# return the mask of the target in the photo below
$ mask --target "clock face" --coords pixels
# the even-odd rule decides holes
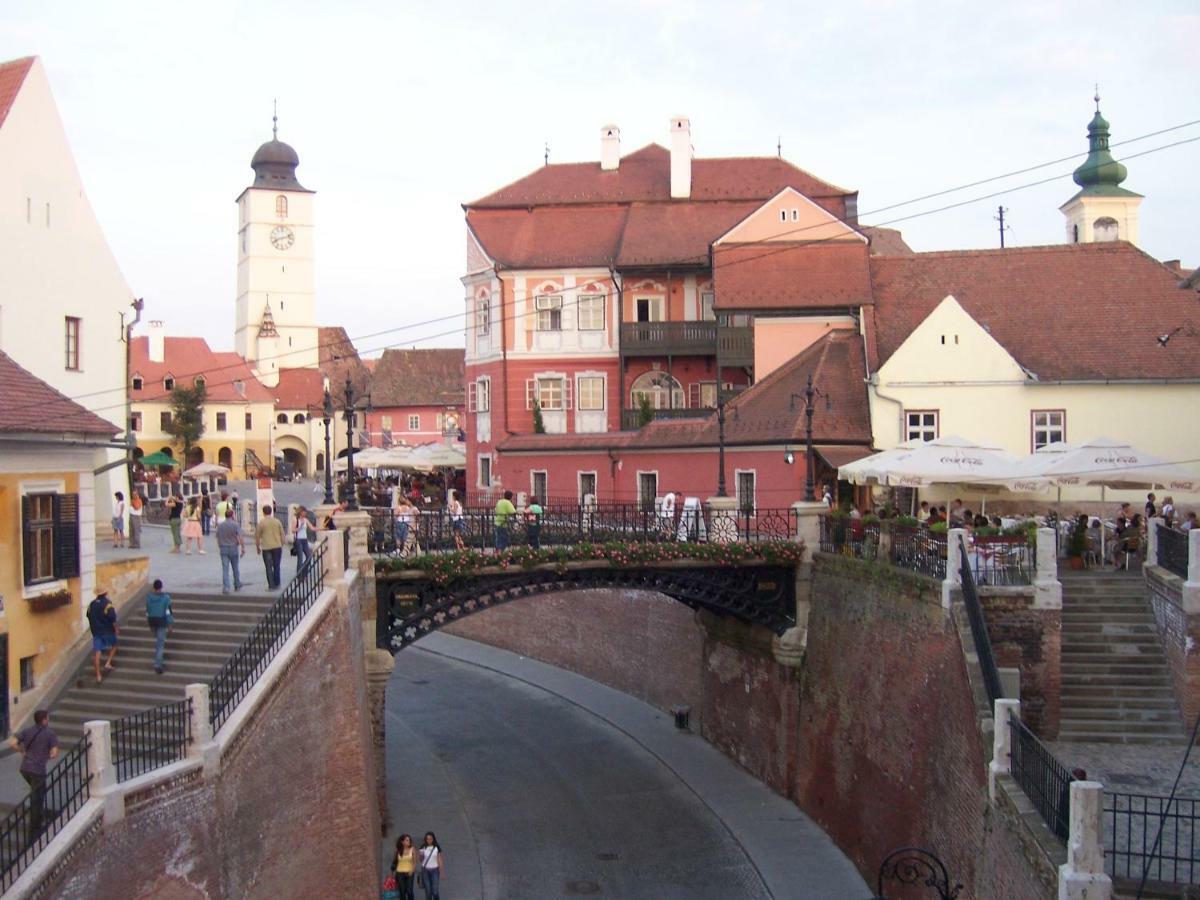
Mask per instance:
[[[270,233],[270,240],[273,246],[279,250],[287,250],[293,245],[295,238],[294,232],[288,226],[276,226]]]

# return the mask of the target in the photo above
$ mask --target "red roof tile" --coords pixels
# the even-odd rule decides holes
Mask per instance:
[[[537,209],[468,211],[468,225],[489,256],[502,268],[537,268],[549,266],[608,266],[615,259],[628,210],[618,206],[580,208],[554,207]]]
[[[268,388],[274,395],[276,408],[283,410],[308,410],[321,407],[323,403],[324,391],[324,375],[319,369],[301,368],[279,369],[279,382],[274,388]]]
[[[387,349],[378,361],[372,374],[371,385],[372,404],[376,408],[440,405],[462,405],[465,395],[465,351],[460,348],[433,348],[429,349]]]
[[[21,87],[36,58],[32,56],[6,62],[0,64],[0,127],[2,127]]]
[[[630,206],[615,264],[622,267],[677,265],[709,266],[709,244],[760,207],[761,202],[715,202],[699,203],[675,201],[670,203],[637,203]]]
[[[343,327],[338,326],[318,327],[319,369],[329,380],[330,388],[336,400],[344,396],[344,386],[348,374],[359,397],[365,397],[370,387],[370,371],[360,358],[357,350]]]
[[[1127,242],[1115,242],[1024,248],[928,253],[897,257],[876,256],[870,259],[880,366],[947,295],[953,295],[966,312],[1040,380],[1163,379],[1200,377],[1200,357],[1193,344],[1183,339],[1160,346],[1155,338],[1178,327],[1200,330],[1200,305],[1194,292],[1180,289],[1178,277],[1169,269]]]
[[[869,238],[870,242],[870,251],[872,255],[899,255],[910,254],[914,252],[904,240],[899,230],[885,227],[863,226],[859,225],[856,229]]]
[[[871,286],[867,244],[859,240],[799,243],[720,244],[714,248],[714,278],[716,305],[719,310],[769,310],[857,306],[871,303]]]
[[[239,403],[244,402],[274,402],[273,393],[259,381],[244,358],[233,352],[214,352],[202,337],[164,337],[163,362],[152,362],[149,357],[149,338],[144,336],[133,339],[130,352],[131,375],[143,378],[143,388],[139,390],[129,389],[133,402],[165,401],[170,395],[164,387],[164,379],[170,374],[179,386],[191,386],[198,375],[204,377],[207,398],[209,402]]]
[[[0,395],[6,399],[0,406],[0,433],[19,433],[24,432],[62,434],[81,434],[111,436],[117,433],[120,429],[86,409],[17,364],[6,354],[0,351]]]
[[[588,162],[547,165],[481,199],[465,204],[466,208],[527,207],[552,204],[627,203],[642,201],[670,201],[670,153],[659,144],[650,144],[621,158],[618,170],[602,171],[598,162]],[[692,163],[691,201],[731,200],[766,200],[788,185],[813,198],[842,198],[853,193],[823,181],[776,156],[741,158],[693,158]]]

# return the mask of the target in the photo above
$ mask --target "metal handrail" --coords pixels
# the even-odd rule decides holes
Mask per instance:
[[[1200,799],[1125,793],[1114,793],[1105,791],[1103,813],[1105,821],[1105,870],[1114,878],[1141,879],[1144,872],[1150,881],[1175,885],[1194,885],[1200,882],[1200,844],[1197,840],[1200,817]],[[1162,833],[1156,844],[1156,836],[1161,825]]]
[[[1069,836],[1070,784],[1076,779],[1066,768],[1016,715],[1010,713],[1009,722],[1011,745],[1011,775],[1035,807],[1049,829],[1065,842]]]
[[[989,709],[994,709],[995,701],[1003,696],[1001,682],[994,656],[984,614],[969,561],[965,540],[960,543],[960,571],[962,583],[962,595],[972,634],[977,657],[981,668],[984,684],[988,697]]]
[[[191,739],[191,697],[123,717],[112,723],[111,732],[113,763],[116,769],[117,781],[121,782],[185,758]]]
[[[1163,523],[1158,523],[1156,535],[1157,539],[1157,559],[1160,566],[1186,580],[1188,576],[1189,550],[1189,537],[1186,531],[1178,531]]]

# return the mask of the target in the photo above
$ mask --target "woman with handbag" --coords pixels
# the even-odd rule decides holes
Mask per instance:
[[[182,532],[184,540],[185,555],[190,555],[193,542],[200,556],[206,554],[203,544],[203,534],[200,519],[200,509],[198,500],[194,497],[189,500]]]
[[[399,900],[414,900],[414,884],[417,862],[417,853],[410,836],[406,833],[398,837],[392,868]]]
[[[425,894],[426,900],[440,900],[440,879],[444,871],[444,857],[433,832],[427,832],[424,836],[422,845],[419,849],[420,863],[420,870],[419,877],[420,885]]]

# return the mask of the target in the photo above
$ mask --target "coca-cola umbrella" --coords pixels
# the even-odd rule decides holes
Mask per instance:
[[[1040,464],[1031,464],[1026,468],[1029,475],[1042,478],[1057,486],[1099,485],[1103,488],[1128,489],[1151,489],[1158,488],[1188,492],[1200,492],[1200,474],[1193,468],[1168,461],[1139,449],[1124,441],[1100,437],[1071,447],[1066,452],[1036,453],[1029,459],[1043,458]]]

